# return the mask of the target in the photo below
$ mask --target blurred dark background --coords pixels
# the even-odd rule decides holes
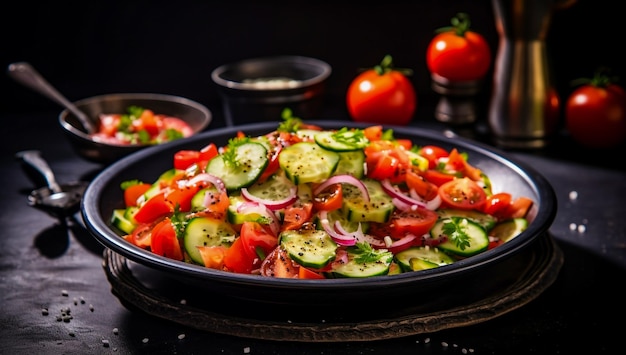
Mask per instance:
[[[284,54],[311,56],[327,61],[334,69],[328,83],[327,106],[323,119],[348,119],[344,98],[348,85],[361,69],[378,64],[385,54],[392,54],[396,67],[412,68],[415,72],[411,78],[418,92],[418,109],[415,120],[431,119],[437,96],[431,89],[431,81],[425,60],[426,48],[436,29],[450,24],[450,19],[458,12],[468,12],[472,20],[472,29],[483,34],[490,44],[495,59],[498,37],[491,0],[424,0],[408,2],[390,1],[371,4],[338,2],[327,4],[320,1],[219,1],[215,2],[186,0],[168,1],[98,1],[12,2],[0,9],[0,63],[5,70],[10,62],[28,61],[71,101],[99,94],[118,92],[151,92],[181,95],[205,104],[215,113],[213,126],[222,125],[221,102],[210,78],[211,71],[221,64],[251,57]],[[571,80],[591,76],[599,66],[610,67],[615,75],[622,77],[626,68],[626,56],[623,50],[623,13],[615,0],[577,0],[571,6],[554,11],[547,40],[553,74],[562,101],[572,91]],[[62,110],[57,104],[10,79],[5,73],[0,80],[3,96],[0,102],[0,114],[12,114],[27,111],[50,111],[56,115]],[[477,100],[486,104],[491,90],[491,72]]]

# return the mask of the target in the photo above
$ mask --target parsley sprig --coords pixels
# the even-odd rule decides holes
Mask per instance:
[[[446,220],[443,225],[442,231],[450,240],[454,242],[456,246],[462,250],[470,246],[469,236],[466,231],[468,222],[466,218],[453,217]]]
[[[294,116],[292,110],[288,108],[284,108],[281,114],[283,121],[278,125],[277,131],[281,132],[294,133],[298,131],[303,122],[299,117]]]
[[[232,167],[236,167],[240,165],[240,162],[238,161],[236,152],[238,147],[250,141],[250,137],[237,137],[230,139],[226,148],[222,155],[222,157],[226,165],[228,165]]]
[[[390,261],[389,259],[393,257],[393,254],[385,249],[373,249],[369,243],[361,242],[357,242],[351,252],[356,255],[354,260],[358,263],[369,263],[381,261]]]

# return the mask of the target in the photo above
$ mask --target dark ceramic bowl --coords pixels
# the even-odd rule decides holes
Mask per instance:
[[[202,131],[211,123],[212,115],[208,108],[194,101],[181,97],[169,95],[148,93],[116,93],[90,97],[73,103],[90,118],[96,127],[99,115],[105,113],[126,113],[129,106],[134,105],[149,109],[158,114],[164,114],[180,118],[189,124],[195,134]],[[117,145],[94,141],[89,136],[82,127],[79,120],[67,109],[60,113],[59,121],[65,133],[76,152],[82,157],[90,161],[107,164],[151,145]]]
[[[276,121],[281,119],[281,114],[284,108],[290,108],[294,115],[304,119],[309,119],[317,117],[323,102],[323,97],[326,82],[331,73],[331,68],[329,64],[318,59],[299,56],[277,56],[249,59],[216,67],[210,75],[222,98],[224,114],[228,126],[259,122]]]
[[[139,248],[125,241],[111,225],[110,219],[113,209],[125,207],[120,182],[135,179],[153,181],[164,171],[171,168],[173,154],[180,149],[199,149],[211,142],[223,146],[241,130],[249,135],[260,135],[275,130],[277,123],[266,123],[226,128],[204,133],[184,141],[143,151],[121,160],[109,167],[96,177],[87,189],[81,207],[86,226],[97,240],[112,251],[126,258],[177,282],[182,282],[214,302],[249,302],[267,310],[267,305],[280,305],[282,311],[314,314],[318,316],[331,313],[335,315],[353,312],[352,316],[363,317],[378,313],[385,315],[406,307],[423,308],[430,312],[443,305],[464,304],[486,297],[504,284],[512,282],[535,261],[531,251],[538,242],[549,238],[547,232],[556,215],[556,198],[552,187],[539,173],[491,148],[457,137],[450,137],[437,132],[408,127],[397,127],[393,130],[398,138],[409,138],[417,145],[435,144],[448,149],[455,147],[469,155],[470,162],[482,170],[491,178],[494,191],[507,191],[516,196],[527,196],[535,201],[529,215],[529,227],[515,238],[496,248],[451,264],[428,270],[362,279],[333,279],[315,280],[270,278],[259,276],[224,272],[165,258]],[[324,128],[365,127],[352,122],[329,122],[321,124]]]

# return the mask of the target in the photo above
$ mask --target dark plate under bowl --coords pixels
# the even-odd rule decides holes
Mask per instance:
[[[153,181],[163,172],[171,168],[173,154],[180,149],[199,149],[212,142],[221,147],[240,130],[251,136],[268,133],[279,125],[275,121],[227,128],[200,134],[184,141],[142,150],[113,164],[96,177],[87,189],[80,209],[87,227],[94,237],[106,247],[128,259],[163,273],[165,277],[181,281],[211,295],[213,302],[221,300],[239,300],[263,306],[280,305],[286,311],[313,313],[320,312],[340,313],[351,316],[363,314],[362,305],[369,305],[367,313],[388,312],[437,304],[471,302],[491,294],[496,289],[527,270],[532,263],[529,250],[543,238],[548,238],[547,232],[555,217],[557,207],[554,189],[541,174],[494,149],[459,137],[450,137],[438,132],[408,127],[393,127],[396,138],[409,138],[417,145],[435,144],[447,149],[457,148],[469,154],[469,162],[484,171],[491,179],[494,191],[507,191],[516,196],[526,196],[535,201],[529,215],[529,227],[518,236],[505,244],[475,256],[433,269],[390,276],[358,279],[336,279],[314,280],[272,278],[224,272],[165,258],[134,246],[122,239],[112,226],[110,220],[113,209],[123,208],[123,195],[119,183],[133,179]],[[353,122],[328,122],[318,122],[325,128],[365,127]]]

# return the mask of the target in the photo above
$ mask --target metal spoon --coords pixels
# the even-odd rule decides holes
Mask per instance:
[[[61,94],[27,62],[17,62],[9,65],[7,71],[8,75],[18,82],[40,93],[64,107],[77,117],[88,134],[95,133],[95,128],[91,121],[85,113],[81,111],[72,103]]]
[[[47,186],[36,189],[29,195],[28,201],[30,206],[40,209],[65,222],[65,218],[77,212],[79,209],[83,194],[87,186],[87,182],[77,182],[60,185],[57,181],[49,165],[42,157],[40,151],[34,150],[20,151],[16,154],[16,158],[20,159],[28,167],[33,168],[46,180]]]

